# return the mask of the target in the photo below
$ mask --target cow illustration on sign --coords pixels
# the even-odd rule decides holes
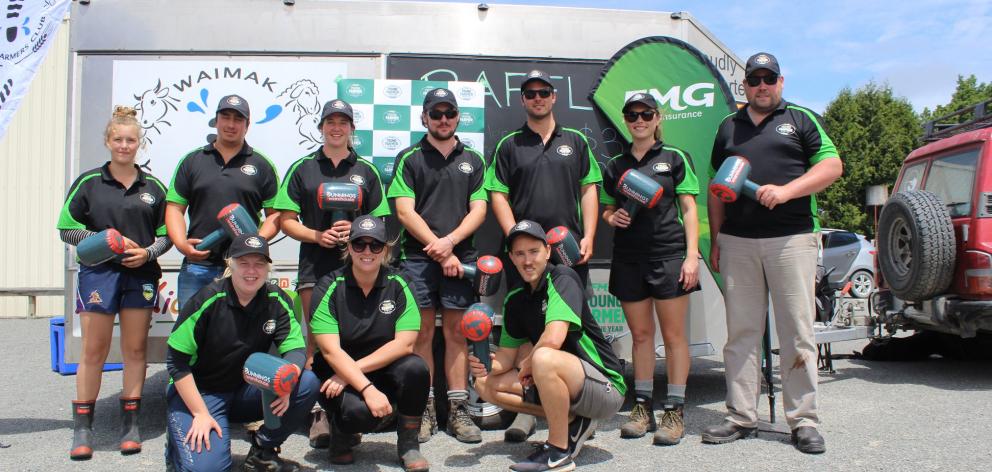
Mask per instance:
[[[133,96],[137,102],[134,107],[138,112],[138,122],[142,129],[141,146],[153,142],[149,135],[149,130],[153,130],[161,136],[162,132],[158,125],[173,126],[170,122],[164,119],[170,110],[178,110],[177,104],[180,100],[169,95],[171,90],[167,87],[163,87],[160,79],[154,88],[149,89]]]
[[[286,98],[285,108],[297,114],[296,123],[299,135],[303,138],[297,143],[311,150],[321,145],[323,141],[319,126],[319,114],[321,107],[319,99],[319,88],[311,79],[299,79],[279,94],[276,98]]]

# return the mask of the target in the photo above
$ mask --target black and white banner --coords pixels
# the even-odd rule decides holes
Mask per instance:
[[[56,33],[71,4],[70,0],[0,0],[0,61],[0,139],[4,136],[13,115],[26,93],[33,78],[43,60]]]

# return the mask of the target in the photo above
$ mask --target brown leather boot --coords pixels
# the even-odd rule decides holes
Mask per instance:
[[[419,446],[418,436],[421,426],[422,416],[411,416],[397,415],[397,450],[399,458],[406,472],[425,472],[429,471],[429,464],[426,458],[420,453]]]

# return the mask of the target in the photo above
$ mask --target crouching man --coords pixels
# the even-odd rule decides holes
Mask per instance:
[[[470,355],[470,364],[477,392],[486,401],[511,411],[545,417],[550,430],[545,444],[524,460],[509,467],[516,471],[563,471],[575,469],[574,459],[596,428],[598,420],[610,418],[621,408],[626,390],[618,360],[593,317],[584,297],[583,285],[575,271],[568,267],[549,263],[551,252],[542,227],[533,221],[523,220],[513,226],[508,235],[509,257],[526,283],[506,294],[503,312],[503,329],[497,352],[493,353],[491,369],[488,373],[478,358]],[[527,342],[535,344],[532,354],[521,362],[519,370],[512,365],[519,346]]]

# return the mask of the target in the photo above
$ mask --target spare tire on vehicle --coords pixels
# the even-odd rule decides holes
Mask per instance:
[[[892,195],[882,209],[878,224],[878,255],[879,267],[886,282],[896,296],[905,300],[914,301],[926,300],[945,291],[952,281],[956,254],[954,231],[950,215],[945,203],[931,191],[903,191]]]

